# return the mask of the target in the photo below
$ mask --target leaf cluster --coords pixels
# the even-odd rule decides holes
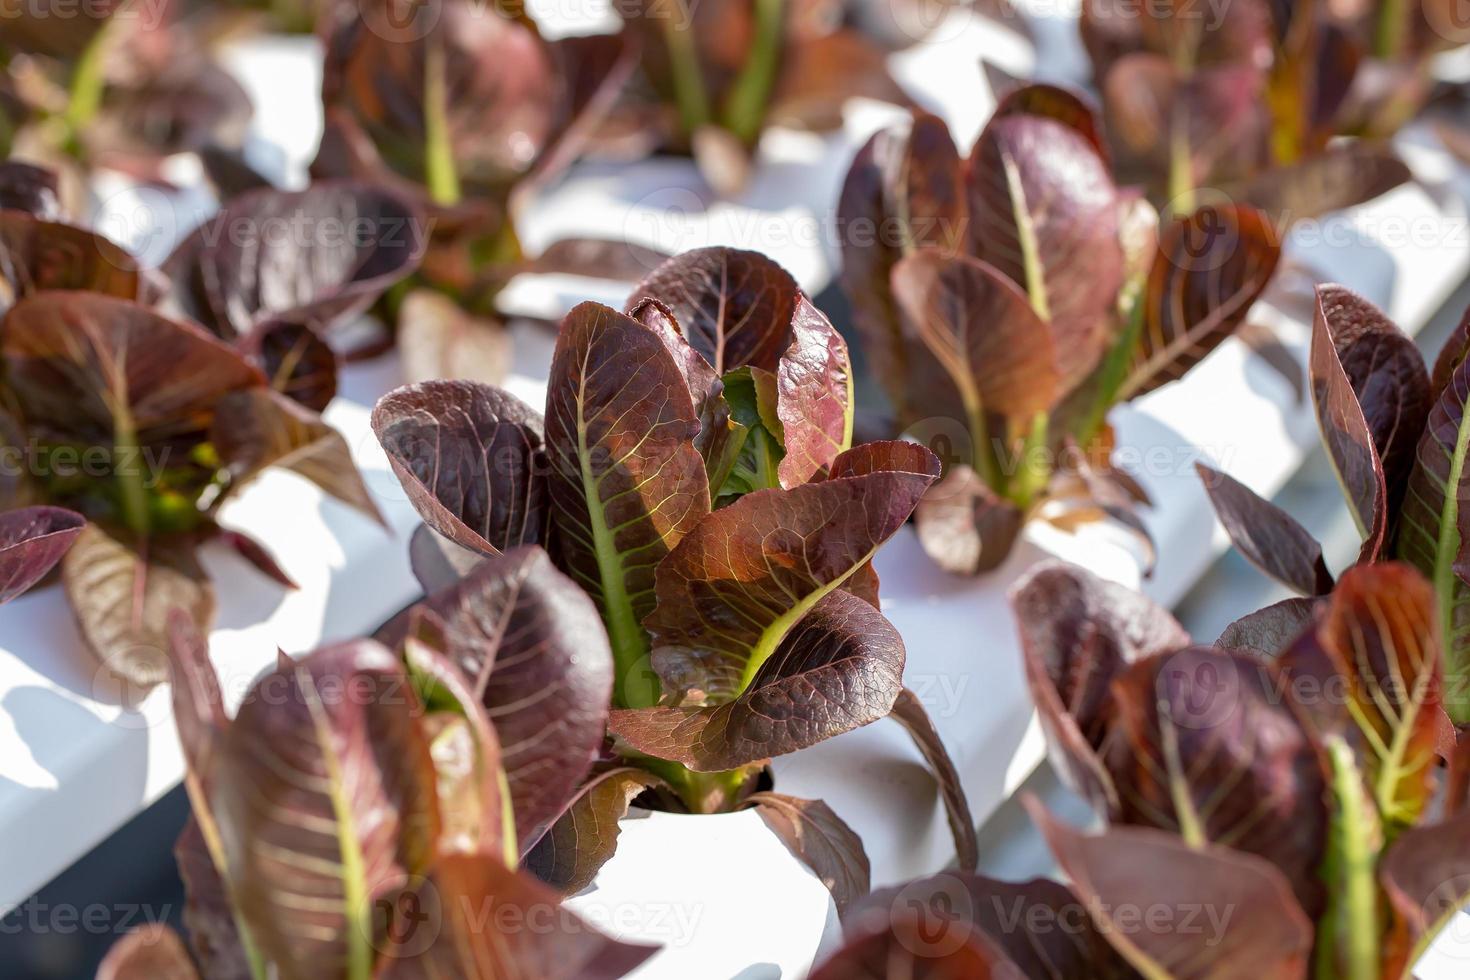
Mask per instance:
[[[1026,518],[1037,513],[1069,529],[1084,521],[1111,517],[1147,537],[1134,509],[1147,499],[1132,478],[1112,468],[1108,410],[1179,378],[1239,327],[1276,269],[1281,247],[1274,227],[1253,207],[1212,203],[1162,221],[1139,195],[1116,185],[1097,121],[1080,97],[1051,85],[1024,85],[1004,97],[967,157],[961,157],[942,120],[916,111],[907,132],[881,131],[863,147],[847,175],[839,207],[844,285],[869,364],[889,397],[897,426],[945,456],[945,477],[918,509],[919,534],[930,554],[951,572],[971,573],[992,569],[1006,557]]]
[[[1440,645],[1430,586],[1413,568],[1399,563],[1360,566],[1346,573],[1314,617],[1274,655],[1224,646],[1194,647],[1178,623],[1145,598],[1074,567],[1054,563],[1037,568],[1013,593],[1029,684],[1057,771],[1107,822],[1102,833],[1087,835],[1057,821],[1033,798],[1027,807],[1070,884],[1041,881],[1013,884],[953,872],[874,895],[847,918],[848,944],[815,976],[1002,976],[1194,978],[1246,977],[1405,978],[1434,937],[1465,903],[1466,815],[1435,815],[1436,765],[1449,723],[1441,703]]]

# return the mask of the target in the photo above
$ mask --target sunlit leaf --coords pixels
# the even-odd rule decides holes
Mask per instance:
[[[139,540],[89,524],[83,528],[61,563],[63,583],[84,640],[111,673],[129,683],[146,688],[168,679],[169,615],[175,610],[183,610],[198,632],[207,635],[215,609],[214,594],[195,554],[195,543],[190,538],[170,536]]]
[[[660,338],[637,321],[597,304],[585,303],[572,310],[564,321],[551,368],[546,427],[550,499],[561,563],[600,606],[619,665],[618,695],[622,704],[651,704],[659,697],[653,679],[638,666],[646,659],[649,644],[641,623],[654,607],[654,569],[709,511],[710,499],[704,463],[693,443],[700,424],[680,368]],[[692,317],[679,319],[689,337],[704,336]]]
[[[317,651],[300,662],[277,667],[257,684],[226,731],[218,761],[220,775],[211,793],[237,906],[261,950],[288,976],[367,976],[376,955],[375,900],[384,892],[428,870],[440,828],[433,766],[419,716],[422,711],[399,661],[377,643],[359,641]]]
[[[702,520],[657,567],[657,606],[644,622],[654,637],[654,646],[696,651],[705,672],[704,690],[733,694],[753,679],[809,611],[869,561],[879,546],[900,529],[937,475],[938,461],[925,451],[913,463],[926,466],[926,470],[882,470],[795,487],[751,493]]]
[[[781,634],[774,649],[757,662],[753,656],[745,668],[754,672],[742,688],[740,677],[727,678],[701,662],[703,650],[688,649],[687,655],[706,671],[701,679],[716,702],[699,706],[663,706],[612,711],[608,730],[640,753],[678,762],[697,771],[723,771],[802,749],[887,716],[902,688],[904,645],[895,628],[871,605],[847,592],[829,591]]]
[[[1139,345],[1119,396],[1125,399],[1137,397],[1179,378],[1207,355],[1239,326],[1271,279],[1281,254],[1280,236],[1261,213],[1245,206],[1209,206],[1170,222],[1160,232],[1158,249],[1145,287],[1142,330]]]
[[[432,381],[398,388],[381,398],[373,411],[372,426],[410,500],[429,527],[466,549],[488,554],[544,540],[546,516],[545,468],[542,417],[512,395],[484,385],[463,381]]]

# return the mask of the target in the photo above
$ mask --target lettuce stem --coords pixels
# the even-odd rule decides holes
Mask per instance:
[[[711,112],[696,48],[693,39],[693,27],[689,8],[685,0],[670,0],[670,4],[682,12],[683,27],[671,17],[663,18],[662,27],[670,62],[675,97],[685,134],[690,137],[710,120]]]
[[[1339,737],[1330,738],[1327,745],[1332,774],[1334,814],[1329,837],[1328,864],[1329,906],[1322,930],[1332,938],[1320,944],[1316,972],[1319,977],[1347,980],[1377,980],[1381,961],[1380,938],[1382,928],[1379,915],[1376,869],[1382,834],[1373,822],[1374,807],[1365,797],[1362,779],[1350,747]]]
[[[667,782],[691,813],[700,814],[727,812],[733,809],[740,788],[745,784],[747,777],[745,770],[738,769],[725,771],[703,772],[693,770],[677,762],[649,756],[636,760],[640,766]]]
[[[68,103],[62,117],[65,124],[69,152],[76,154],[80,153],[82,132],[92,121],[100,109],[105,88],[105,74],[106,60],[114,34],[111,24],[98,29],[81,54],[71,80]]]
[[[209,807],[207,795],[200,776],[186,767],[185,787],[194,818],[211,861],[219,877],[229,901],[230,911],[252,980],[267,980],[268,964],[254,941],[247,923],[239,911],[239,904],[235,897],[228,866],[218,826]]]
[[[973,392],[965,390],[966,386],[962,386],[961,391],[967,417],[967,422],[973,447],[974,468],[986,485],[999,494],[1005,491],[1005,475],[997,464],[992,440],[983,406]]]
[[[1374,37],[1375,53],[1379,58],[1390,61],[1398,60],[1404,45],[1404,40],[1406,15],[1403,0],[1384,0],[1379,5],[1379,15]]]
[[[1192,155],[1188,131],[1188,121],[1182,115],[1182,107],[1176,105],[1171,119],[1169,185],[1169,207],[1173,214],[1188,214],[1194,210],[1195,191]]]
[[[1049,436],[1049,415],[1040,411],[1033,419],[1029,431],[1021,438],[1015,476],[1009,487],[1009,497],[1021,509],[1026,509],[1039,494],[1044,491],[1050,480],[1051,472],[1045,453]]]
[[[151,529],[147,492],[142,473],[142,455],[137,439],[135,424],[126,406],[118,406],[115,413],[114,430],[115,437],[114,460],[114,477],[118,486],[123,522],[136,536],[146,537]]]
[[[759,137],[779,67],[784,19],[784,0],[755,0],[755,35],[749,56],[726,101],[724,112],[725,126],[746,146],[754,146]]]
[[[462,193],[453,153],[448,120],[448,91],[446,59],[442,38],[435,37],[428,41],[425,65],[425,176],[430,197],[437,204],[451,206],[460,202]]]

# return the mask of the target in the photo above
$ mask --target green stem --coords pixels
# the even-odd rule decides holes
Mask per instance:
[[[974,468],[985,484],[998,494],[1005,492],[1006,479],[997,462],[993,443],[983,405],[968,385],[961,385],[961,395],[965,408],[973,449]]]
[[[1169,201],[1171,210],[1177,215],[1186,215],[1194,210],[1195,191],[1192,152],[1189,140],[1188,120],[1182,116],[1183,106],[1176,106],[1171,119],[1170,136]]]
[[[614,697],[617,707],[640,708],[656,705],[661,695],[660,684],[650,665],[648,637],[628,595],[621,555],[607,520],[598,489],[599,481],[592,468],[585,423],[579,420],[578,449],[582,482],[602,591],[601,606],[615,660]]]
[[[845,573],[800,598],[786,611],[765,627],[760,637],[752,646],[744,666],[738,693],[747,690],[762,666],[779,647],[791,630],[825,597],[841,587],[859,569],[872,559],[876,552],[876,548],[853,562]]]
[[[740,769],[714,772],[698,772],[674,761],[653,757],[641,757],[637,761],[643,768],[663,779],[676,793],[692,814],[729,812],[735,804],[737,795],[747,778],[746,772]]]
[[[1448,692],[1445,707],[1453,722],[1460,725],[1470,723],[1470,700],[1466,696],[1470,678],[1470,665],[1466,664],[1461,646],[1453,641],[1456,636],[1455,609],[1459,591],[1464,587],[1453,569],[1462,546],[1459,530],[1459,489],[1464,473],[1467,453],[1470,449],[1470,413],[1466,413],[1461,419],[1446,481],[1440,516],[1439,533],[1434,555],[1433,583],[1445,647],[1445,686]]]
[[[755,0],[755,34],[749,56],[726,101],[724,119],[726,127],[747,146],[753,146],[758,139],[778,70],[782,45],[782,31],[784,19],[784,0]]]
[[[62,118],[66,125],[68,148],[74,155],[80,151],[81,134],[97,115],[101,105],[105,88],[105,62],[114,34],[110,25],[99,29],[88,43],[77,63],[71,82],[67,107]]]
[[[662,18],[663,33],[669,56],[675,96],[685,134],[690,137],[710,120],[711,112],[693,36],[693,29],[689,10],[685,0],[670,0],[671,6],[676,6],[682,15],[683,27],[672,17]]]
[[[502,855],[507,867],[515,870],[519,865],[520,858],[519,853],[512,794],[508,782],[508,778],[503,766],[497,766],[496,774],[501,801]]]
[[[145,537],[150,533],[151,525],[146,488],[143,475],[141,450],[138,444],[134,421],[126,408],[120,407],[115,414],[115,434],[114,477],[117,481],[124,524],[138,536]],[[123,465],[116,465],[120,459]]]
[[[1171,720],[1161,717],[1162,745],[1166,764],[1171,797],[1178,822],[1181,837],[1190,848],[1198,850],[1204,848],[1208,842],[1203,821],[1190,794],[1189,783],[1179,751],[1177,732]],[[1161,703],[1161,714],[1164,707]]]
[[[1007,496],[1024,511],[1040,493],[1044,491],[1050,480],[1051,470],[1044,451],[1047,447],[1049,436],[1049,416],[1044,412],[1039,412],[1033,419],[1029,430],[1020,444],[1017,470],[1014,479],[1010,481]]]
[[[1002,156],[1002,163],[1006,178],[1025,272],[1027,294],[1034,311],[1043,321],[1050,321],[1049,303],[1045,275],[1038,242],[1026,199],[1024,187],[1018,165],[1009,154],[1005,152]]]
[[[1142,332],[1144,311],[1144,289],[1141,281],[1130,288],[1130,303],[1126,306],[1124,330],[1107,353],[1099,371],[1095,397],[1079,429],[1073,434],[1078,444],[1086,448],[1101,430],[1109,410],[1119,399]]]
[[[1382,59],[1392,61],[1398,59],[1404,44],[1406,14],[1403,0],[1383,0],[1379,5],[1379,16],[1375,33],[1375,54]]]
[[[451,206],[460,202],[462,194],[454,157],[448,119],[448,93],[446,59],[442,39],[435,37],[428,42],[425,65],[425,167],[428,189],[432,200],[437,204]]]
[[[1330,836],[1328,882],[1331,897],[1326,925],[1334,942],[1321,943],[1316,971],[1319,977],[1346,980],[1377,980],[1381,961],[1377,879],[1375,874],[1380,836],[1370,818],[1372,806],[1364,797],[1363,784],[1349,745],[1334,736],[1327,745],[1332,770],[1335,813]]]

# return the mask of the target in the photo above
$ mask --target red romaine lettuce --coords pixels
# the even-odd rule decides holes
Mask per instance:
[[[1467,39],[1465,29],[1431,5],[1365,4],[1350,7],[1244,0],[1217,9],[1182,0],[1131,10],[1117,0],[1088,0],[1082,6],[1081,31],[1102,96],[1120,172],[1149,188],[1154,200],[1174,207],[1214,191],[1261,208],[1280,224],[1313,218],[1375,198],[1410,178],[1406,168],[1383,142],[1419,110],[1430,94],[1428,59],[1437,51]],[[1364,137],[1353,141],[1331,142],[1343,135]]]
[[[1395,556],[1417,567],[1431,582],[1437,599],[1431,608],[1444,645],[1444,702],[1451,718],[1463,729],[1470,721],[1470,650],[1464,630],[1470,585],[1466,585],[1467,515],[1461,504],[1467,475],[1462,464],[1470,425],[1466,421],[1470,381],[1463,359],[1467,330],[1459,329],[1442,352],[1432,377],[1412,340],[1371,303],[1342,286],[1326,285],[1317,288],[1310,377],[1323,443],[1340,479],[1349,510],[1364,539],[1356,564],[1361,567]],[[1243,554],[1266,573],[1301,595],[1310,597],[1329,593],[1333,578],[1322,560],[1320,545],[1291,517],[1224,474],[1200,466],[1205,486],[1224,527]],[[1460,786],[1454,806],[1462,805],[1465,788]],[[1292,607],[1277,614],[1292,617]]]
[[[381,519],[341,436],[317,414],[335,389],[335,363],[283,324],[253,333],[255,348],[229,346],[195,323],[171,317],[150,306],[155,277],[118,246],[83,229],[16,210],[0,210],[0,294],[6,297],[0,329],[1,390],[6,406],[0,429],[15,458],[0,486],[5,509],[41,503],[73,508],[92,523],[66,525],[55,508],[42,508],[57,530],[26,545],[24,535],[11,544],[15,586],[30,585],[61,552],[63,539],[76,538],[62,562],[62,575],[84,639],[108,667],[127,681],[146,686],[164,678],[164,625],[172,609],[186,610],[202,630],[213,616],[214,597],[194,552],[202,541],[216,537],[277,581],[291,581],[260,545],[215,523],[221,503],[268,466],[288,467],[374,519]],[[45,531],[17,515],[16,533]],[[307,246],[297,256],[307,266],[322,254]],[[261,367],[272,369],[273,389]]]
[[[525,604],[573,602],[568,612],[597,621],[585,598],[536,551],[499,559],[466,589],[484,603],[473,611],[514,621],[511,634],[479,636],[471,662],[439,651],[445,627],[422,609],[395,654],[373,641],[355,641],[314,651],[296,662],[285,656],[253,685],[231,719],[206,645],[180,613],[169,624],[174,709],[187,764],[186,783],[194,814],[176,849],[187,888],[188,948],[173,933],[124,939],[103,964],[104,977],[314,977],[366,980],[373,977],[469,976],[618,977],[654,952],[610,939],[559,907],[561,895],[518,869],[522,792],[515,776],[555,780],[591,761],[586,749],[537,747],[538,759],[527,758],[520,737],[505,731],[481,703],[480,690],[498,657],[523,660],[534,651],[543,668],[494,676],[499,688],[516,687],[523,705],[550,683],[594,716],[606,713],[605,687],[582,679],[611,673],[607,643],[569,629],[554,615],[518,619]],[[513,928],[479,918],[491,906],[511,915],[545,917],[545,928]],[[539,728],[560,720],[545,702],[520,712],[539,713]]]
[[[1244,967],[1252,976],[1400,977],[1445,921],[1441,911],[1466,896],[1434,891],[1457,868],[1453,841],[1463,839],[1463,819],[1440,814],[1434,805],[1437,757],[1451,744],[1450,724],[1441,703],[1441,636],[1430,582],[1406,564],[1388,562],[1352,568],[1316,606],[1286,616],[1278,607],[1226,637],[1288,634],[1282,649],[1194,647],[1165,611],[1080,569],[1053,563],[1037,570],[1014,591],[1030,685],[1062,778],[1090,799],[1110,826],[1101,836],[1083,837],[1032,805],[1033,815],[1095,925],[1122,958],[1144,976],[1226,976]],[[1137,929],[1115,915],[1133,901],[1181,914],[1189,906],[1233,907],[1245,915],[1203,945],[1182,930]]]
[[[244,89],[208,56],[207,45],[179,20],[175,3],[140,12],[121,2],[96,3],[83,10],[44,0],[38,3],[8,4],[4,13],[6,28],[0,46],[0,153],[23,149],[28,157],[86,170],[105,167],[142,180],[166,182],[164,162],[172,154],[218,149],[239,150],[253,111]]]
[[[857,96],[908,106],[910,99],[888,72],[885,50],[878,42],[820,5],[787,4],[780,0],[621,0],[613,5],[623,23],[623,36],[640,51],[639,70],[596,141],[604,151],[623,156],[659,150],[691,154],[707,182],[720,194],[736,194],[744,187],[752,168],[751,158],[767,126],[778,125],[821,132],[840,128],[844,103]]]
[[[939,472],[932,453],[913,443],[872,443],[851,448],[852,390],[846,344],[782,269],[757,254],[709,248],[670,260],[633,292],[626,314],[586,302],[572,311],[561,326],[549,381],[545,420],[506,392],[469,382],[441,381],[407,386],[384,397],[374,411],[373,426],[410,498],[429,527],[415,546],[415,568],[429,572],[427,607],[440,612],[488,560],[526,543],[545,543],[559,567],[587,592],[606,626],[616,668],[611,680],[611,752],[532,862],[567,887],[585,883],[615,846],[615,832],[580,833],[578,829],[613,822],[645,791],[678,808],[702,813],[756,805],[833,886],[840,902],[866,888],[866,862],[852,833],[821,805],[753,791],[766,761],[897,712],[941,776],[962,856],[974,860],[971,823],[948,758],[922,711],[903,696],[903,642],[877,609],[877,582],[869,564],[878,547],[901,527]]]
[[[508,340],[497,296],[514,276],[527,271],[634,280],[666,256],[624,242],[578,238],[553,243],[539,256],[525,256],[516,225],[527,196],[560,173],[579,156],[634,68],[637,54],[624,38],[603,34],[546,41],[523,9],[451,0],[427,8],[396,0],[356,8],[324,28],[325,57],[323,87],[325,134],[310,171],[317,178],[347,178],[386,187],[412,204],[424,238],[424,255],[414,276],[385,299],[384,320],[398,328],[410,379],[460,378],[496,383],[505,379]]]
[[[1081,98],[1054,86],[1029,85],[1007,94],[967,158],[961,158],[942,120],[917,111],[907,132],[881,131],[860,151],[848,174],[839,206],[844,285],[869,362],[889,397],[897,427],[945,454],[945,475],[918,510],[920,541],[947,570],[969,574],[992,569],[1005,559],[1026,517],[1036,514],[1068,529],[1087,519],[1112,518],[1148,539],[1133,509],[1148,500],[1134,480],[1112,467],[1107,411],[1118,401],[1139,396],[1180,377],[1238,327],[1270,279],[1280,255],[1279,235],[1260,213],[1242,205],[1210,205],[1161,222],[1146,202],[1115,184],[1100,129]]]

